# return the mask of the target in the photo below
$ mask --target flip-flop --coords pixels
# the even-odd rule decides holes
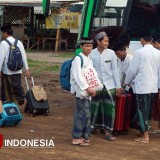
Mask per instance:
[[[149,143],[149,140],[146,140],[141,137],[134,140],[137,142],[144,143],[146,144]]]
[[[160,130],[152,130],[154,131],[149,131],[149,133],[154,134],[160,134]]]
[[[155,131],[158,133],[156,134],[160,134],[160,130]]]
[[[158,132],[154,130],[153,131],[149,131],[150,134],[157,134]]]
[[[87,143],[83,141],[83,142],[75,144],[73,142],[72,145],[80,146],[84,146],[85,147],[89,146],[89,143]]]
[[[88,139],[81,138],[82,141],[86,143],[90,143],[90,140]]]
[[[90,141],[91,140],[87,139],[82,140],[86,143],[90,143]]]
[[[109,141],[116,141],[116,137],[115,137],[111,134],[107,134],[109,135],[105,135],[105,139]]]

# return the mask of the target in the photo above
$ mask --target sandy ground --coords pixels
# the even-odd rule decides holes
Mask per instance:
[[[48,116],[39,115],[35,117],[31,117],[29,114],[25,114],[22,108],[20,108],[23,116],[23,119],[20,125],[15,127],[10,127],[0,128],[0,133],[4,135],[4,139],[54,139],[55,148],[8,148],[3,146],[0,150],[0,160],[160,160],[160,134],[150,134],[150,144],[141,144],[134,142],[134,138],[138,137],[134,129],[130,129],[128,135],[122,135],[117,137],[117,141],[113,142],[106,141],[103,134],[98,134],[92,135],[91,140],[91,144],[89,147],[85,147],[75,146],[71,145],[71,134],[73,115],[75,107],[75,102],[74,97],[71,96],[70,93],[64,92],[61,89],[59,81],[59,73],[52,74],[48,74],[34,78],[38,85],[43,85],[46,90],[50,107],[50,112]],[[59,58],[55,59],[50,53],[43,55],[44,54],[32,53],[34,54],[29,53],[28,57],[33,59],[37,59],[50,61],[54,63],[61,62],[65,59]],[[157,124],[156,122],[152,122],[152,128],[156,128]],[[26,88],[25,83],[23,88]]]

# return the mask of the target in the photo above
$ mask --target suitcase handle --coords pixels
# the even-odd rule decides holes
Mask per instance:
[[[28,81],[26,76],[25,75],[25,80],[27,88],[27,90],[29,90],[29,86]],[[30,77],[32,81],[32,85],[34,86],[35,85],[33,77],[32,76]]]

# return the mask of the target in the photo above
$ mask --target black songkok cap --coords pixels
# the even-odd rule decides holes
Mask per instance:
[[[160,33],[157,33],[153,35],[153,41],[156,42],[154,41],[160,42]]]
[[[125,47],[123,43],[122,42],[118,42],[112,47],[114,48],[112,48],[115,52],[119,50],[123,50]]]
[[[144,30],[140,32],[140,38],[152,37],[151,32],[147,30]]]
[[[89,37],[85,38],[87,37],[83,37],[82,39],[81,37],[80,44],[93,44],[93,39]]]
[[[5,32],[12,29],[11,26],[12,25],[5,25],[1,27],[1,31],[4,32]]]

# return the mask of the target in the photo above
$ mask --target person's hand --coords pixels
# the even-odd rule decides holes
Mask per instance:
[[[0,77],[2,77],[2,72],[0,72]]]
[[[31,75],[29,69],[27,70],[25,70],[25,75],[28,77],[32,76]]]
[[[86,89],[88,93],[91,97],[93,97],[97,94],[96,93],[93,89],[89,87],[89,88]]]
[[[117,89],[116,90],[116,95],[121,95],[123,92],[124,91],[120,88],[119,88]]]
[[[131,87],[131,84],[123,84],[124,89],[126,86]]]

